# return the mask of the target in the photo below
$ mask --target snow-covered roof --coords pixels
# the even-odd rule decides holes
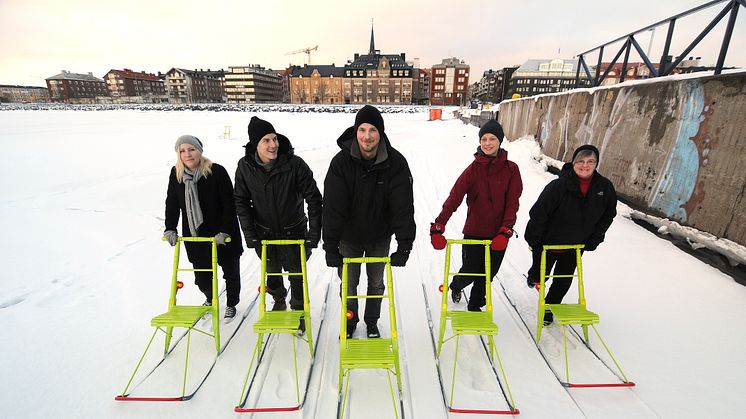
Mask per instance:
[[[94,76],[90,72],[87,74],[74,73],[63,70],[60,74],[50,77],[44,80],[73,80],[84,81],[103,82],[105,81]]]

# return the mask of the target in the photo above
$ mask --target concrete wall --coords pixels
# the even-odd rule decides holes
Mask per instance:
[[[545,155],[568,162],[575,148],[586,143],[594,144],[601,152],[598,171],[613,181],[618,193],[626,202],[649,213],[668,218],[746,246],[746,81],[746,71],[732,74],[684,79],[675,77],[606,88],[586,89],[563,94],[547,95],[508,101],[500,103],[499,119],[509,140],[532,134],[540,143]]]

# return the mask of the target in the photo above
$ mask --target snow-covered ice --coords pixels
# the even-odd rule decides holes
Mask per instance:
[[[167,176],[175,158],[173,143],[180,134],[194,134],[205,143],[204,154],[233,173],[244,148],[246,123],[254,113],[236,112],[117,110],[86,112],[67,110],[29,111],[0,111],[0,141],[6,164],[0,183],[0,212],[5,240],[0,241],[3,271],[0,295],[0,372],[0,408],[4,418],[198,418],[240,417],[234,412],[255,338],[250,326],[256,317],[251,312],[194,400],[181,403],[115,403],[152,331],[148,321],[166,308],[172,249],[161,241]],[[637,384],[635,388],[565,390],[549,370],[496,281],[493,285],[494,319],[500,328],[496,342],[522,418],[611,418],[646,417],[679,418],[739,418],[746,409],[746,399],[739,392],[746,365],[746,287],[632,222],[628,208],[622,205],[603,245],[583,258],[589,307],[601,315],[600,331],[629,378]],[[436,326],[444,255],[429,246],[428,228],[458,175],[471,160],[477,145],[477,128],[452,119],[429,122],[426,107],[415,113],[385,113],[386,131],[394,146],[408,158],[414,176],[417,240],[408,266],[394,269],[404,386],[405,414],[414,418],[468,417],[445,412],[440,393],[422,289],[424,283]],[[321,301],[328,297],[308,399],[303,411],[293,414],[256,414],[252,417],[332,418],[336,408],[339,312],[338,279],[324,263],[323,251],[315,250],[308,264],[315,333],[321,316]],[[257,111],[293,142],[297,152],[310,166],[321,189],[330,158],[337,152],[336,137],[353,122],[353,114]],[[522,237],[531,205],[552,175],[546,172],[536,141],[524,137],[503,144],[519,167],[525,184],[516,229]],[[351,380],[351,417],[355,419],[393,417],[384,374],[361,372]],[[464,339],[460,353],[457,398],[464,405],[486,405],[490,396],[481,347]],[[521,275],[530,264],[527,246],[521,237],[512,240],[498,277],[528,319],[535,319],[535,292],[526,288]],[[263,389],[271,398],[293,397],[292,366],[277,340],[273,369]],[[260,262],[250,250],[242,258],[243,298],[239,311],[245,311],[256,292]],[[447,237],[459,238],[465,216],[465,203],[447,225]],[[179,297],[186,302],[201,302],[191,278]],[[554,330],[545,343],[548,352],[560,357],[561,346]],[[215,348],[195,344],[190,358],[211,357]],[[597,367],[592,361],[573,364],[573,372]],[[232,139],[222,138],[225,126],[232,126]],[[578,354],[585,349],[575,345],[570,351]]]

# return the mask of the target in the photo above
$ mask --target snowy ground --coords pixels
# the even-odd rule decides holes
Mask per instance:
[[[252,114],[240,112],[185,112],[128,110],[92,112],[60,111],[0,111],[0,141],[7,165],[0,182],[0,215],[6,239],[0,242],[4,270],[0,300],[0,372],[0,409],[7,418],[179,418],[251,416],[233,413],[256,337],[251,328],[257,310],[248,306],[256,293],[259,263],[252,251],[242,258],[243,292],[239,311],[248,315],[195,399],[181,403],[115,403],[152,331],[148,320],[166,308],[172,249],[160,241],[167,176],[174,161],[173,142],[185,132],[203,139],[206,155],[233,172],[246,140],[245,127]],[[746,303],[746,288],[630,221],[628,208],[622,204],[604,244],[584,258],[588,306],[601,315],[600,331],[629,378],[638,384],[633,388],[564,390],[546,365],[521,320],[502,294],[501,282],[527,321],[535,321],[536,293],[525,286],[520,275],[529,268],[529,252],[522,238],[513,239],[493,290],[495,323],[500,327],[497,344],[521,418],[601,418],[654,417],[671,418],[742,418],[746,403],[740,392],[746,367]],[[416,418],[468,417],[445,413],[428,326],[423,283],[437,331],[444,254],[430,248],[427,230],[458,175],[470,161],[477,144],[477,128],[452,120],[428,122],[425,108],[421,113],[385,114],[386,130],[393,143],[409,160],[415,180],[415,202],[418,237],[408,266],[394,269],[404,387],[405,415]],[[315,334],[324,313],[307,403],[299,414],[257,414],[252,417],[331,418],[336,408],[339,315],[338,280],[324,264],[322,251],[315,251],[308,264]],[[354,121],[350,113],[259,113],[293,141],[297,153],[308,162],[321,188],[338,134]],[[478,342],[464,338],[459,355],[456,404],[466,407],[499,407],[502,402]],[[351,383],[350,417],[357,419],[393,417],[385,376],[376,372],[356,372]],[[551,176],[533,159],[540,151],[531,139],[519,139],[503,144],[520,167],[525,185],[516,230],[522,234],[530,207]],[[288,340],[285,336],[271,344],[272,361],[262,393],[268,403],[294,396]],[[574,377],[595,380],[609,375],[580,345],[571,342],[569,349]],[[550,359],[561,363],[561,331],[556,327],[546,331],[541,346]],[[194,337],[191,356],[196,364],[213,356],[214,348]],[[447,226],[447,236],[459,239],[465,213],[462,207]],[[201,301],[189,279],[179,301],[197,303]],[[225,126],[232,126],[232,139],[221,139]],[[453,364],[444,360],[445,376]]]

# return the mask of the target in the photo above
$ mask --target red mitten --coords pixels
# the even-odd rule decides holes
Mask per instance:
[[[447,241],[443,235],[445,228],[443,224],[437,223],[431,223],[430,233],[431,237],[431,243],[434,249],[441,250],[445,248]]]
[[[499,230],[497,235],[493,239],[490,247],[492,250],[501,251],[506,249],[510,238],[513,234],[513,230],[510,228],[505,226],[501,226]]]
[[[441,234],[433,234],[435,235],[431,235],[431,243],[434,249],[438,250],[442,250],[446,247],[447,241],[445,237]]]

